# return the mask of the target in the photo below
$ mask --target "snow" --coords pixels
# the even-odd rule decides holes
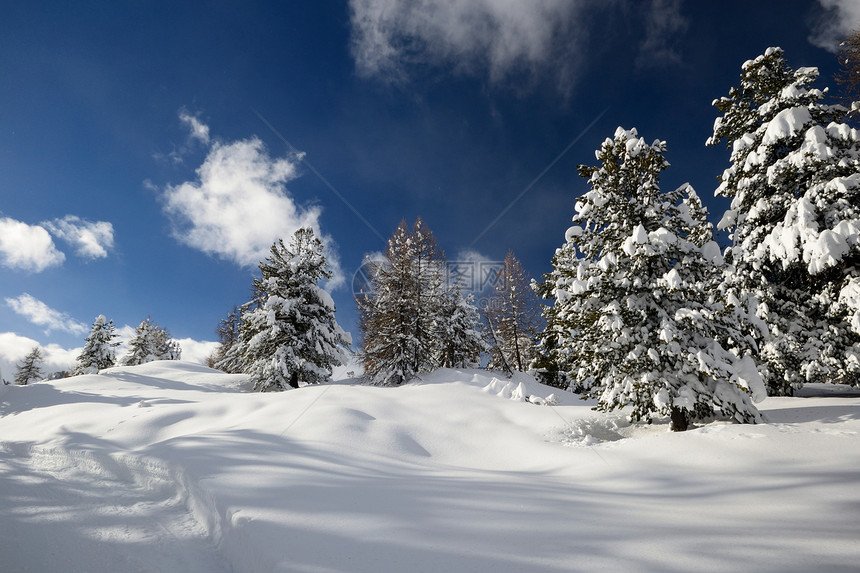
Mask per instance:
[[[647,426],[627,424],[624,413],[598,414],[574,395],[544,387],[522,373],[513,378],[478,370],[441,370],[398,388],[378,388],[346,380],[279,393],[249,393],[245,376],[224,374],[187,362],[163,361],[22,387],[0,387],[0,550],[3,571],[374,572],[432,571],[557,572],[580,571],[849,571],[860,561],[857,473],[860,462],[860,396],[843,387],[810,385],[799,398],[767,398],[760,406],[768,423],[744,426],[717,421],[680,433],[669,433],[667,420]],[[521,396],[537,396],[558,401],[551,407],[520,401]]]
[[[771,146],[777,144],[782,140],[793,136],[802,131],[811,121],[811,117],[809,109],[806,105],[781,110],[768,124],[762,139],[761,146]]]

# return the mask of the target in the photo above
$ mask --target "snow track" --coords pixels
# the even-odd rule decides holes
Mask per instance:
[[[0,512],[6,516],[5,529],[0,536],[0,552],[3,572],[148,572],[232,572],[217,546],[220,536],[220,519],[198,487],[189,488],[185,475],[156,460],[128,455],[107,455],[89,451],[5,444],[0,451]]]

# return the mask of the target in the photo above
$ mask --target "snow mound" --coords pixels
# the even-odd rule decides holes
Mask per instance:
[[[572,421],[567,427],[561,430],[551,439],[568,446],[588,447],[609,442],[616,442],[624,439],[645,437],[666,432],[665,424],[654,424],[650,426],[632,425],[624,415],[603,415],[605,416],[583,418]]]

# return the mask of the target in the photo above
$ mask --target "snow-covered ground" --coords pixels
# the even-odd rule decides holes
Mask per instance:
[[[599,415],[572,394],[560,393],[557,406],[541,406],[512,399],[522,394],[546,398],[552,391],[522,374],[512,381],[481,371],[443,370],[400,388],[376,388],[343,381],[276,394],[245,393],[244,379],[183,362],[159,362],[68,379],[0,389],[0,568],[3,572],[150,571],[175,572],[455,572],[620,571],[679,572],[698,571],[815,572],[857,571],[860,553],[860,398],[834,386],[807,390],[808,397],[768,398],[761,407],[769,423],[755,426],[714,422],[683,433],[669,433],[665,424],[640,427],[624,424],[622,414]]]

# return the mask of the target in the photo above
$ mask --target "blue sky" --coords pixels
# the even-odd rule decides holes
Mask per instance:
[[[120,327],[133,327],[149,315],[182,341],[188,358],[203,357],[211,348],[216,324],[234,305],[247,301],[257,262],[275,239],[309,223],[326,238],[340,284],[332,285],[340,323],[356,331],[351,281],[365,254],[380,251],[400,220],[424,217],[450,259],[500,260],[512,248],[534,277],[546,272],[573,214],[574,198],[586,190],[575,165],[594,162],[594,149],[620,125],[669,142],[665,189],[690,181],[718,221],[727,204],[712,197],[717,177],[729,162],[726,149],[704,147],[716,114],[711,102],[737,83],[741,64],[773,45],[782,46],[792,67],[819,66],[822,86],[833,86],[835,41],[860,19],[857,2],[836,0],[739,2],[534,0],[527,2],[428,0],[281,1],[265,2],[6,2],[0,11],[0,368],[7,380],[15,363],[36,343],[47,349],[49,371],[71,365],[96,315],[104,314]]]

